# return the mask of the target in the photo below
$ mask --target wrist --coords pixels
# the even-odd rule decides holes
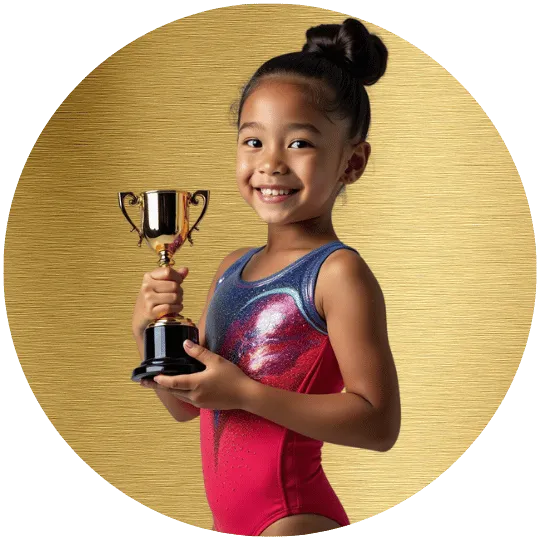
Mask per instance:
[[[239,408],[248,412],[253,413],[256,407],[256,404],[260,396],[262,388],[264,385],[258,381],[255,380],[246,375],[242,388],[238,395],[240,396],[240,401]]]

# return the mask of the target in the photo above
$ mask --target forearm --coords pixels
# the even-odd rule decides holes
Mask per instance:
[[[179,399],[164,389],[155,389],[154,391],[162,403],[174,419],[178,421],[183,422],[191,420],[200,414],[200,409],[192,405]],[[144,340],[143,336],[136,333],[133,334],[142,361],[144,358]]]
[[[381,415],[371,404],[360,396],[354,393],[310,394],[289,391],[263,384],[251,379],[246,389],[243,409],[308,437],[318,440],[340,445],[383,451],[388,449],[393,445],[388,443],[387,431]]]
[[[199,416],[200,412],[199,408],[177,398],[164,389],[155,389],[156,394],[162,403],[167,409],[173,418],[180,422],[185,422],[193,419],[198,416]]]

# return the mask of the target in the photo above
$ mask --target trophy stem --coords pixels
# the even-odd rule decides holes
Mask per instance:
[[[171,266],[175,264],[175,262],[170,253],[166,250],[160,250],[159,253],[160,259],[158,263],[160,267],[163,266]]]
[[[168,325],[177,324],[194,327],[197,327],[190,318],[185,317],[181,314],[176,312],[172,312],[165,314],[150,323],[148,327],[152,327],[162,325]],[[159,261],[159,266],[171,266],[176,262],[172,259],[171,254],[168,250],[164,249],[159,251],[160,260]]]

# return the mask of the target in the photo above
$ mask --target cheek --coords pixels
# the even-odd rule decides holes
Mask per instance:
[[[249,161],[245,159],[241,156],[237,156],[236,167],[236,174],[238,179],[240,179],[248,174],[251,169],[251,167]]]
[[[319,177],[328,177],[328,160],[321,154],[312,154],[314,155],[305,156],[295,164],[295,169],[300,177],[301,176],[311,179],[315,182],[317,181]]]
[[[245,169],[237,169],[236,178],[238,187],[242,189],[243,188],[247,188],[250,181],[252,177],[252,173],[249,171]]]
[[[334,187],[328,176],[318,174],[317,176],[312,178],[312,182],[307,187],[305,195],[310,202],[316,205],[322,204],[332,195]]]
[[[241,158],[237,157],[236,164],[236,168],[237,174],[241,174],[242,171],[246,169],[245,163]]]
[[[238,191],[247,203],[251,197],[255,194],[251,188],[250,183],[252,176],[252,172],[248,168],[244,167],[237,167],[236,172],[236,183]]]

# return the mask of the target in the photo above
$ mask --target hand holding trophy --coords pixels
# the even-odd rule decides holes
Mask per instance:
[[[191,234],[205,214],[209,199],[209,190],[199,190],[193,193],[173,190],[152,190],[136,195],[132,192],[118,192],[119,206],[128,221],[139,234],[139,248],[144,240],[153,252],[159,255],[159,266],[172,267],[175,263],[173,255],[184,243],[186,239],[193,245]],[[138,382],[144,378],[153,378],[156,374],[170,375],[187,374],[205,370],[206,366],[185,352],[183,345],[185,338],[199,344],[199,332],[192,320],[176,312],[172,312],[163,315],[149,323],[144,331],[144,359],[140,366],[134,369],[131,377],[133,381]],[[193,227],[189,228],[189,205],[198,205],[197,196],[204,198],[204,205],[198,218]],[[140,208],[141,222],[140,229],[132,222],[123,203],[127,196],[129,204]],[[165,271],[163,276],[157,276],[162,279],[176,280],[179,287],[183,278],[171,268],[169,272]]]

